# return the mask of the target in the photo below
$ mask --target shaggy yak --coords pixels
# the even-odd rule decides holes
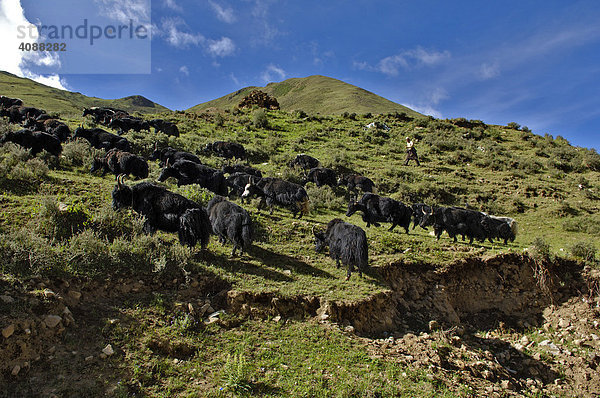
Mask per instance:
[[[181,244],[193,247],[200,241],[203,250],[208,245],[211,231],[211,225],[206,211],[197,203],[178,194],[169,191],[163,187],[146,182],[142,182],[130,187],[122,182],[123,175],[117,177],[117,184],[112,192],[113,204],[113,209],[131,208],[145,218],[142,230],[146,233],[153,234],[157,229],[169,232],[177,232]]]
[[[110,149],[103,158],[94,158],[90,171],[92,173],[102,168],[102,176],[108,171],[116,175],[124,174],[128,175],[130,174],[137,178],[142,179],[148,177],[149,168],[147,162],[141,157],[128,152],[115,149]]]
[[[252,245],[252,222],[250,216],[246,210],[220,196],[216,196],[207,204],[207,210],[212,226],[214,234],[218,236],[221,243],[223,244],[228,240],[233,243],[233,249],[231,254],[235,255],[236,249],[240,249],[240,255]]]
[[[368,243],[364,230],[357,226],[344,222],[341,219],[337,218],[330,221],[325,232],[316,232],[313,226],[313,233],[315,237],[315,251],[320,252],[324,247],[329,246],[330,257],[336,261],[337,268],[339,268],[341,261],[344,266],[348,267],[346,279],[347,281],[356,265],[360,277],[362,272],[366,270],[368,266]]]

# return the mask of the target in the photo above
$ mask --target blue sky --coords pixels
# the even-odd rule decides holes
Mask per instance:
[[[443,118],[464,117],[502,125],[514,120],[540,134],[561,135],[576,145],[600,149],[600,4],[596,1],[361,1],[305,1],[301,2],[266,0],[152,0],[151,11],[153,32],[150,74],[60,74],[51,76],[51,82],[88,95],[109,98],[140,94],[172,109],[185,109],[250,85],[263,85],[270,81],[320,74],[346,81],[424,113]],[[147,0],[87,0],[93,6],[135,14],[134,6]],[[27,21],[44,20],[43,15],[53,12],[40,9],[35,0],[20,0]],[[127,59],[119,65],[127,69]],[[0,0],[3,4],[19,0]]]

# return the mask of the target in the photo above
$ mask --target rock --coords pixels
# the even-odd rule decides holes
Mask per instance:
[[[570,326],[570,322],[568,320],[564,319],[560,319],[558,325],[561,328],[566,328]]]
[[[530,343],[530,341],[528,337],[529,336],[524,335],[520,340],[520,343],[524,346],[525,346]]]
[[[502,379],[501,384],[502,389],[507,390],[511,390],[511,391],[515,390],[515,385],[509,380],[503,380]]]
[[[94,356],[92,355],[85,357],[85,361],[88,362],[93,360],[94,358]]]
[[[56,297],[56,293],[54,292],[50,289],[46,288],[43,292],[43,296],[48,299]]]
[[[3,337],[7,339],[14,333],[15,329],[15,328],[14,324],[9,324],[9,325],[2,329],[2,333]]]
[[[439,323],[435,320],[431,320],[429,323],[429,330],[432,331],[439,330],[440,328],[440,327]]]
[[[17,376],[21,369],[21,366],[18,364],[14,366],[11,372],[11,373],[13,376]]]
[[[275,110],[280,108],[278,101],[273,97],[262,91],[258,90],[254,90],[245,97],[238,105],[239,108],[250,107],[257,105],[262,108],[270,109]]]
[[[15,299],[8,295],[0,295],[0,300],[5,303],[7,304],[11,304],[14,303]]]
[[[349,325],[344,328],[344,331],[350,333],[354,333],[354,329],[355,330],[353,326]]]
[[[515,349],[519,351],[523,351],[525,348],[526,347],[522,344],[518,343],[517,342],[514,346]]]
[[[102,349],[102,353],[106,355],[106,356],[110,356],[114,354],[114,351],[111,345],[112,344],[108,344],[105,348]]]
[[[82,294],[80,292],[73,290],[69,290],[68,292],[68,296],[76,300],[78,300],[80,299]]]
[[[593,338],[591,339],[595,341],[599,340],[599,337],[595,334],[591,333],[593,334],[590,334],[590,337]]]
[[[52,328],[56,327],[62,320],[62,319],[60,316],[56,315],[48,315],[44,318],[44,322],[47,327]]]
[[[285,270],[284,269],[283,274],[287,276],[291,276],[292,274],[291,270]]]
[[[205,303],[198,311],[198,316],[202,317],[203,315],[207,313],[211,313],[215,312],[211,305],[209,303]]]
[[[272,320],[272,321],[277,322],[281,321],[281,319],[282,319],[280,315],[275,316]]]

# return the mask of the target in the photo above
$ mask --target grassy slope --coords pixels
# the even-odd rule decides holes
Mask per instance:
[[[224,114],[224,122],[213,115],[175,114],[182,134],[179,138],[127,133],[136,150],[147,156],[155,140],[198,153],[206,165],[221,166],[222,160],[200,153],[204,143],[218,139],[234,140],[245,145],[251,155],[250,162],[266,174],[298,181],[300,173],[284,166],[294,154],[304,152],[318,157],[324,165],[355,170],[375,179],[381,193],[404,201],[462,205],[518,219],[521,231],[514,244],[453,242],[445,235],[437,242],[426,230],[416,229],[409,235],[383,227],[367,229],[359,216],[343,217],[347,200],[344,192],[308,185],[314,211],[300,221],[292,219],[289,211],[277,208],[273,215],[256,210],[257,200],[247,206],[257,227],[257,242],[249,256],[231,258],[231,245],[222,246],[213,238],[206,253],[179,247],[175,235],[159,232],[153,237],[122,232],[113,240],[100,237],[112,224],[135,229],[138,222],[129,212],[113,213],[109,203],[115,177],[88,174],[90,155],[85,145],[79,148],[87,158],[82,166],[72,166],[69,151],[50,174],[36,182],[0,175],[0,252],[3,257],[2,272],[12,278],[34,273],[62,273],[105,277],[122,271],[149,272],[170,263],[229,283],[236,291],[271,292],[286,297],[305,295],[334,300],[357,301],[389,289],[374,271],[361,280],[354,273],[349,283],[343,280],[345,273],[323,254],[314,253],[310,227],[340,217],[366,229],[370,242],[370,259],[374,269],[395,262],[449,264],[462,258],[525,250],[537,236],[545,238],[554,254],[568,257],[571,245],[584,241],[599,247],[598,222],[600,173],[583,166],[598,154],[570,146],[564,139],[538,136],[500,126],[460,128],[446,122],[424,118],[402,122],[390,116],[348,118],[334,117],[299,119],[285,111],[268,111],[270,129],[254,129],[251,110]],[[85,365],[74,369],[70,360],[61,365],[74,374],[108,372],[122,396],[133,391],[149,396],[225,396],[251,394],[285,396],[463,396],[464,383],[457,380],[449,392],[445,384],[428,378],[423,370],[396,364],[385,358],[373,359],[361,342],[335,329],[328,330],[309,322],[276,323],[234,318],[232,328],[213,325],[195,330],[186,314],[173,310],[176,305],[156,291],[154,301],[146,304],[120,302],[114,304],[114,315],[96,314],[107,323],[95,329],[96,354],[108,341],[125,353],[100,364],[101,370]],[[44,213],[45,203],[58,201],[82,210],[92,219],[84,231],[65,241],[48,239],[48,228],[62,225]],[[404,166],[404,136],[416,137],[423,167]],[[150,348],[158,343],[183,347],[191,353],[181,361]],[[178,187],[169,179],[168,188],[198,200],[207,200],[206,192],[195,187]],[[365,131],[362,126],[377,119],[391,126],[391,132]],[[52,379],[48,386],[68,392],[68,382]],[[68,352],[80,350],[76,337],[67,338]],[[152,162],[150,179],[155,181],[160,169]],[[0,167],[7,167],[6,155],[0,152]],[[75,118],[68,121],[75,127],[82,121]],[[90,390],[95,396],[105,390]],[[116,316],[120,322],[107,321]]]
[[[9,73],[0,71],[0,95],[11,97],[21,98],[27,106],[33,106],[53,112],[61,113],[65,117],[76,115],[80,115],[84,107],[103,106],[115,107],[130,112],[151,113],[168,111],[168,109],[145,98],[140,96],[131,96],[123,98],[111,100],[90,97],[77,93],[61,90],[44,85],[25,78],[20,78]]]
[[[191,107],[190,111],[201,111],[209,108],[230,109],[236,105],[250,92],[255,89],[259,89],[277,98],[282,110],[290,111],[295,110],[302,110],[311,114],[340,114],[344,112],[370,113],[380,113],[403,112],[414,116],[419,115],[415,111],[376,95],[370,92],[339,80],[323,76],[316,75],[303,78],[293,78],[277,83],[270,83],[265,87],[248,87],[214,100]]]

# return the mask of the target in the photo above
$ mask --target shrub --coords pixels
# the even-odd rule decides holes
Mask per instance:
[[[225,119],[222,114],[218,113],[214,116],[214,122],[217,127],[223,127],[224,125]]]
[[[309,183],[305,187],[311,203],[311,207],[314,209],[318,209],[323,208],[331,210],[337,210],[344,209],[346,202],[343,196],[337,196],[335,190],[329,186],[325,186],[317,187],[314,183]]]
[[[8,182],[12,180],[23,181],[39,181],[45,178],[49,171],[48,167],[40,158],[32,158],[28,151],[13,143],[8,143],[0,147],[0,183]]]
[[[91,164],[93,158],[92,149],[83,139],[77,139],[77,140],[69,142],[63,145],[63,148],[61,160],[65,166],[73,166],[77,167],[86,165]]]
[[[520,124],[519,124],[515,122],[511,122],[507,124],[507,128],[513,129],[515,130],[519,130],[521,128]]]
[[[269,125],[266,111],[265,110],[261,108],[254,111],[252,115],[252,123],[255,128],[263,129],[267,129]]]
[[[595,260],[597,250],[592,242],[581,241],[583,242],[578,242],[571,246],[570,251],[573,256],[587,262],[594,262]]]
[[[53,199],[45,197],[42,201],[40,212],[40,222],[38,228],[43,235],[52,241],[68,239],[75,234],[83,230],[89,220],[89,216],[80,204],[76,204],[66,205],[58,202]]]
[[[600,171],[600,155],[594,150],[589,150],[584,154],[582,162],[584,167],[592,171]]]
[[[533,241],[529,247],[528,251],[530,255],[534,260],[539,261],[550,260],[550,246],[543,238],[537,237]]]

